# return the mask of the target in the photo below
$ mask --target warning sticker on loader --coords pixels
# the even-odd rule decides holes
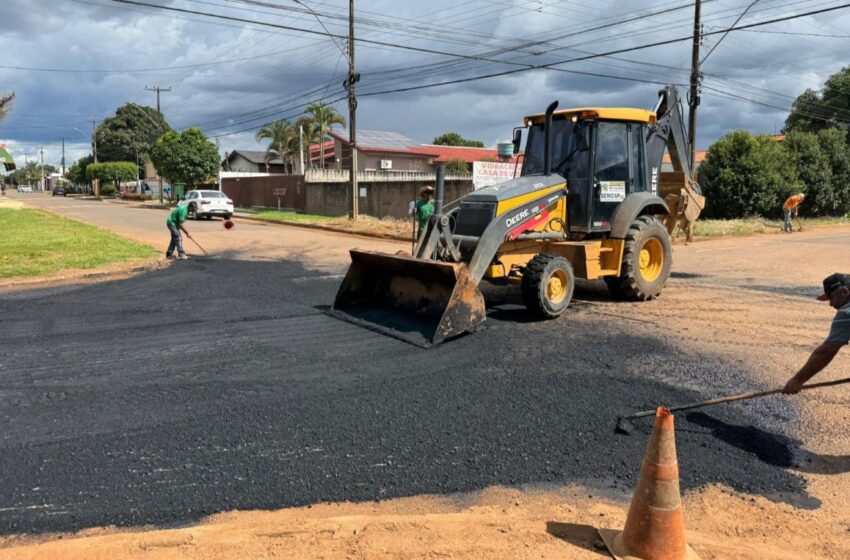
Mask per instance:
[[[600,181],[599,196],[599,202],[619,202],[624,200],[626,196],[625,181]]]

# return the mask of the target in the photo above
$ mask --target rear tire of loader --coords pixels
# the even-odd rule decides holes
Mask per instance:
[[[636,218],[632,223],[626,235],[620,277],[604,277],[610,293],[619,299],[646,301],[657,297],[661,292],[670,274],[672,259],[672,252],[669,234],[656,217],[647,215]]]
[[[524,303],[531,313],[540,318],[554,318],[560,316],[568,306],[572,298],[575,285],[575,280],[572,267],[568,260],[558,255],[549,253],[542,253],[537,255],[527,264],[522,277],[521,291]]]

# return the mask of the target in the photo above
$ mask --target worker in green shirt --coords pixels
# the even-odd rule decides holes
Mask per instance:
[[[421,237],[427,223],[434,212],[434,205],[432,199],[435,189],[429,185],[420,189],[420,199],[415,204],[413,212],[418,220],[418,227],[417,240]]]
[[[184,260],[190,259],[185,253],[182,243],[181,230],[191,239],[191,236],[185,228],[183,224],[188,218],[188,205],[184,205],[175,207],[169,214],[166,223],[171,235],[171,240],[165,256],[169,259],[175,258],[174,253],[175,247],[179,256],[175,257]]]

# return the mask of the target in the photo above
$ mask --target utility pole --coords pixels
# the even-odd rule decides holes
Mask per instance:
[[[45,191],[44,163],[44,159],[43,148],[41,147],[39,148],[40,160],[40,190]]]
[[[92,126],[92,147],[93,163],[98,163],[97,153],[96,134],[96,128],[97,120],[91,120]],[[95,178],[92,180],[94,192],[94,196],[99,197],[99,180]]]
[[[62,156],[61,160],[62,174],[63,179],[66,171],[65,166],[65,149],[64,136],[62,139]]]
[[[351,154],[350,179],[352,200],[351,219],[356,220],[359,216],[359,196],[357,180],[357,155],[356,132],[356,113],[357,103],[355,91],[355,84],[360,80],[360,75],[355,72],[354,20],[354,0],[349,0],[349,35],[348,48],[349,70],[348,78],[344,82],[344,86],[348,91],[349,119],[349,143]]]
[[[299,156],[300,169],[299,173],[302,175],[305,175],[304,150],[303,125],[299,125],[299,150],[300,158]]]
[[[157,111],[160,115],[162,117],[160,101],[160,92],[171,92],[171,87],[166,88],[162,88],[158,86],[146,86],[145,89],[149,91],[155,91],[157,100]],[[162,204],[163,200],[164,182],[162,177],[158,177],[159,181],[159,192],[160,204]],[[157,173],[158,176],[158,170]]]
[[[699,91],[701,76],[699,69],[699,51],[701,39],[701,23],[700,18],[701,4],[701,0],[695,0],[693,40],[692,51],[692,65],[690,77],[690,88],[687,99],[689,107],[688,124],[688,136],[690,147],[689,160],[690,158],[690,169],[693,171],[695,164],[696,122],[696,118],[697,108],[700,102]]]

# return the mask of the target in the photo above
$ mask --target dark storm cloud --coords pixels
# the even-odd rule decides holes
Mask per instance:
[[[103,119],[125,102],[155,105],[155,97],[146,84],[173,88],[161,96],[164,115],[176,127],[201,126],[209,135],[220,135],[222,150],[258,147],[252,136],[260,124],[279,117],[296,118],[310,101],[339,99],[348,63],[336,44],[326,37],[116,4],[108,0],[6,0],[0,27],[0,45],[6,66],[66,69],[72,72],[36,72],[0,68],[0,90],[14,89],[18,96],[12,115],[0,125],[0,136],[17,156],[46,145],[46,157],[58,158],[61,137],[75,157],[87,151],[92,119]],[[559,65],[561,69],[593,74],[538,70],[426,89],[375,96],[366,93],[480,76],[519,68],[495,62],[459,60],[432,54],[358,44],[358,69],[362,74],[357,124],[364,129],[397,131],[423,143],[451,129],[491,145],[507,138],[525,114],[540,112],[555,98],[564,106],[602,105],[653,108],[658,88],[665,83],[687,83],[690,63],[690,41]],[[587,33],[582,30],[673,6],[663,1],[605,2],[579,6],[563,1],[538,3],[434,0],[426,3],[375,0],[358,2],[358,37],[540,66],[691,34],[691,8]],[[846,63],[850,44],[846,38],[798,35],[802,33],[846,35],[850,17],[845,11],[774,24],[759,30],[794,34],[733,31],[703,64],[704,85],[698,130],[698,146],[702,148],[735,128],[770,133],[781,128],[793,99],[807,88],[817,89]],[[161,4],[322,31],[313,14],[190,0],[159,0]],[[751,1],[703,2],[705,31],[722,30],[736,19]],[[818,7],[813,4],[762,2],[753,7],[741,23],[790,15]],[[322,15],[322,21],[332,33],[346,34],[347,1],[338,0],[305,2],[320,14],[337,13],[343,20]],[[703,54],[719,42],[720,34],[704,38]],[[498,53],[500,48],[522,44],[524,53]],[[347,106],[343,100],[334,106],[347,117]],[[116,74],[83,70],[122,70]],[[381,19],[381,27],[369,23]]]

